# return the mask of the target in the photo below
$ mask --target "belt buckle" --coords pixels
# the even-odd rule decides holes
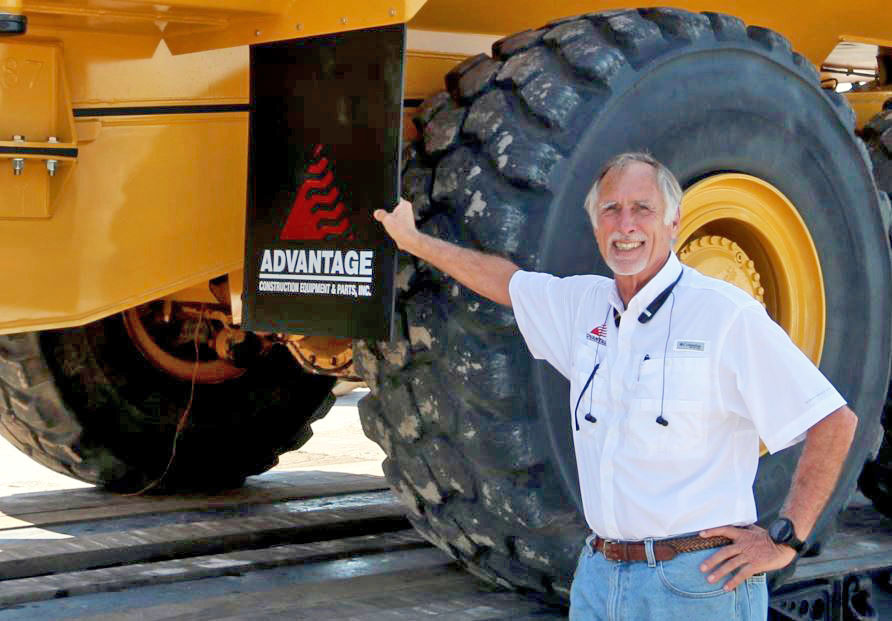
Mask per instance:
[[[619,562],[623,559],[619,556],[613,556],[611,553],[611,549],[615,546],[620,545],[615,542],[607,540],[603,540],[602,552],[606,560],[615,562]]]

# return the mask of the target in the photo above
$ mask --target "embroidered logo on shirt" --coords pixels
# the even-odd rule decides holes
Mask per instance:
[[[592,329],[590,333],[586,334],[586,338],[591,341],[595,342],[601,345],[606,345],[607,326],[605,321],[605,323]]]
[[[674,351],[699,352],[705,352],[707,343],[706,341],[684,340],[676,340],[674,347]]]

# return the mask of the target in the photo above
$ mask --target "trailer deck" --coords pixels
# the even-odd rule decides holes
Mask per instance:
[[[238,620],[323,618],[342,619],[565,619],[566,610],[535,596],[497,589],[471,576],[442,552],[430,546],[412,530],[401,508],[381,477],[312,471],[271,473],[251,478],[245,488],[220,494],[167,497],[127,497],[90,489],[18,494],[0,500],[0,620],[37,619],[111,620],[188,619]],[[802,559],[786,588],[771,601],[776,614],[795,619],[882,618],[868,606],[892,613],[891,601],[871,599],[869,574],[882,575],[892,564],[892,521],[879,515],[869,505],[859,504],[843,513],[840,530],[818,557]]]

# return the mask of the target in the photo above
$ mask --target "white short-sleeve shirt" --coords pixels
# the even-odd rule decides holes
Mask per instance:
[[[772,453],[799,442],[809,427],[846,403],[843,398],[756,301],[732,285],[682,266],[673,253],[662,269],[624,307],[612,279],[596,276],[558,278],[547,274],[517,271],[508,288],[517,323],[533,356],[548,361],[570,381],[570,417],[584,510],[589,527],[603,538],[624,540],[667,537],[723,525],[753,523],[757,517],[752,487],[758,464],[760,437]],[[638,321],[639,314],[682,273],[681,278],[660,309],[647,324]],[[614,309],[624,317],[616,326]],[[667,425],[656,422],[661,415]]]

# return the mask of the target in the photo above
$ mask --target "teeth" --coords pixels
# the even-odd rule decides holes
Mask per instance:
[[[637,242],[620,242],[618,241],[614,243],[616,247],[621,250],[631,250],[638,247],[644,243],[639,241]]]

